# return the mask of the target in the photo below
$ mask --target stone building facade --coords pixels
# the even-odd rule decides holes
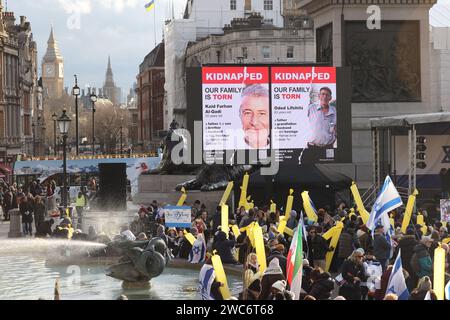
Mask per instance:
[[[31,25],[23,15],[17,25],[14,12],[3,12],[0,5],[0,63],[2,67],[0,86],[0,166],[11,166],[18,154],[31,154],[35,151],[33,143],[37,137],[33,135],[33,128],[38,134],[42,132],[43,125],[39,128],[33,127],[34,119],[38,117],[37,61],[37,46],[31,31]]]
[[[156,151],[160,144],[160,140],[164,133],[164,125],[167,116],[164,112],[164,100],[165,92],[164,87],[165,81],[164,58],[164,43],[160,43],[146,56],[140,66],[140,72],[137,78],[137,86],[136,90],[137,94],[138,124],[138,140],[143,152],[152,151]]]

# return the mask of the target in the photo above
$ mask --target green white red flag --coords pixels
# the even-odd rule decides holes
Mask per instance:
[[[298,300],[300,299],[300,295],[302,283],[303,263],[303,258],[302,227],[299,225],[296,229],[291,244],[288,255],[287,262],[287,280],[290,286],[290,290],[295,294],[295,299]]]

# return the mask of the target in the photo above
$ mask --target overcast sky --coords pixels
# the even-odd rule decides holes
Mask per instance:
[[[38,45],[39,65],[39,73],[41,68],[41,59],[46,50],[50,29],[50,24],[53,23],[55,34],[59,47],[64,59],[65,73],[65,86],[73,87],[73,75],[77,73],[81,87],[87,84],[98,87],[103,85],[107,63],[108,54],[110,54],[116,83],[124,90],[129,90],[138,72],[138,67],[147,53],[154,49],[154,12],[156,12],[156,36],[157,42],[161,42],[164,20],[172,15],[168,5],[173,1],[175,17],[181,18],[187,0],[155,0],[155,11],[147,12],[143,6],[151,0],[8,0],[8,11],[14,11],[18,22],[21,15],[25,15],[31,23],[34,38]],[[430,12],[430,23],[435,26],[450,26],[450,0],[439,0],[438,4]]]
[[[50,26],[53,22],[55,36],[58,42],[59,48],[64,59],[65,75],[65,86],[72,87],[74,79],[72,75],[77,74],[81,86],[88,84],[97,87],[103,86],[107,64],[108,55],[110,53],[115,82],[123,89],[128,90],[136,78],[139,66],[143,59],[154,47],[154,36],[155,30],[157,42],[161,41],[164,22],[165,18],[170,18],[171,12],[169,5],[173,1],[175,17],[180,18],[184,9],[186,0],[156,0],[154,11],[147,12],[144,5],[151,0],[7,0],[8,11],[14,11],[18,24],[20,15],[24,15],[31,23],[34,39],[38,43],[39,74],[41,70],[41,62],[47,47],[47,42],[50,32]],[[156,21],[156,30],[153,25]]]

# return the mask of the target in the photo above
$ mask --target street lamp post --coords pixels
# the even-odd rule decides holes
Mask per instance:
[[[91,93],[90,97],[92,104],[92,154],[95,155],[95,110],[95,102],[97,101],[97,97],[95,93]]]
[[[62,135],[63,139],[63,181],[62,204],[65,209],[67,206],[67,186],[68,188],[67,181],[67,159],[66,146],[68,133],[71,120],[66,114],[66,110],[64,109],[62,115],[57,119],[60,133]]]
[[[122,131],[123,127],[121,125],[120,130],[120,155],[124,154],[123,153],[123,142],[122,144],[123,139],[123,135]]]
[[[36,157],[36,153],[35,151],[36,147],[35,134],[35,124],[33,121],[32,126],[32,142],[33,146],[32,151],[33,149],[32,153],[33,151],[33,157]]]
[[[76,123],[76,141],[75,139],[76,145],[76,154],[78,157],[79,153],[79,128],[78,109],[78,97],[80,94],[80,88],[78,87],[77,80],[77,75],[74,75],[75,79],[75,85],[73,88],[72,93],[75,97],[75,105]]]
[[[56,131],[56,126],[57,116],[55,112],[52,116],[52,119],[54,123],[54,154],[56,157],[57,153],[57,148]]]

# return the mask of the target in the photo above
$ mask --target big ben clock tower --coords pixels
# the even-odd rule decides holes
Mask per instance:
[[[47,50],[42,62],[42,78],[43,82],[44,94],[49,98],[59,98],[63,95],[64,91],[64,80],[63,59],[59,51],[58,47],[57,42],[54,37],[53,28],[52,25],[51,30],[50,37],[49,37]]]

